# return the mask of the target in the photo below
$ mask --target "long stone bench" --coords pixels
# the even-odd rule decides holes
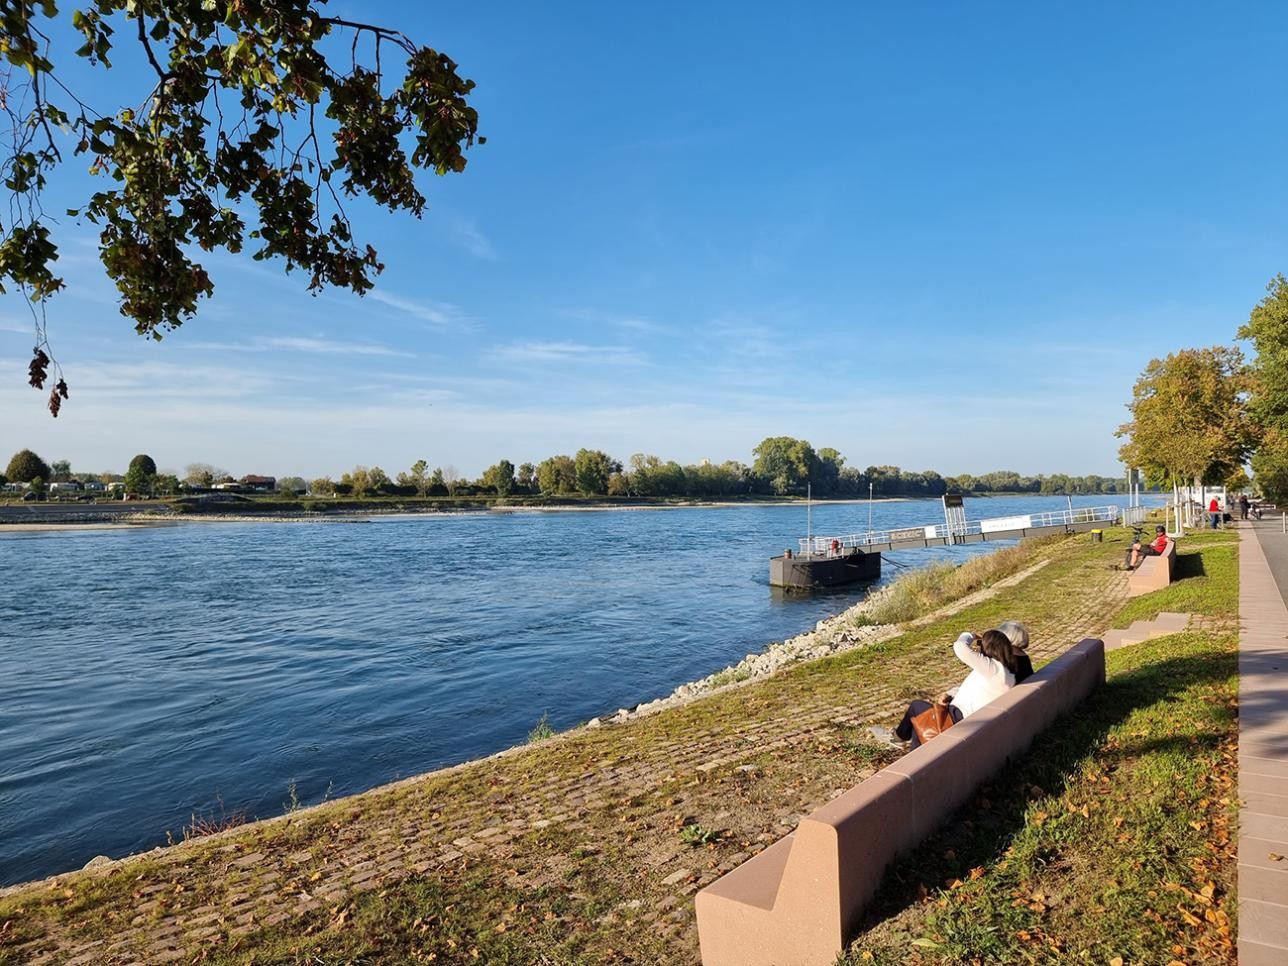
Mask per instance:
[[[828,966],[843,948],[892,859],[922,842],[1010,759],[1022,753],[1056,717],[1072,709],[1105,679],[1104,647],[1100,640],[1087,638],[1005,695],[812,813],[793,832],[702,890],[695,899],[703,966]]]
[[[1173,579],[1177,551],[1175,541],[1169,538],[1165,549],[1162,554],[1144,557],[1128,579],[1128,597],[1134,597],[1167,587]]]

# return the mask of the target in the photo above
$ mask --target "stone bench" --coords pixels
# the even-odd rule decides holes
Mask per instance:
[[[812,813],[789,835],[697,893],[696,908],[703,966],[829,966],[841,951],[894,857],[919,845],[1011,758],[1021,754],[1056,717],[1071,710],[1105,679],[1104,648],[1101,640],[1085,639],[1005,695]]]
[[[1167,587],[1172,580],[1177,552],[1175,541],[1169,538],[1164,552],[1158,555],[1144,557],[1136,569],[1131,572],[1128,579],[1128,597],[1134,597]]]

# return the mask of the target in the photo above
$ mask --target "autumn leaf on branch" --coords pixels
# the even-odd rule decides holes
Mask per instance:
[[[119,294],[119,309],[140,334],[157,340],[193,316],[215,288],[197,253],[222,250],[238,254],[249,241],[254,260],[278,260],[287,272],[302,270],[312,292],[331,285],[365,294],[384,267],[375,249],[356,240],[343,203],[363,196],[390,210],[422,215],[427,203],[416,183],[416,172],[459,173],[466,167],[465,150],[478,141],[478,115],[467,99],[474,87],[448,56],[387,27],[326,15],[326,0],[99,0],[64,15],[54,0],[0,0],[1,54],[10,67],[0,104],[11,129],[0,153],[0,175],[11,196],[11,223],[0,226],[0,293],[14,287],[33,305],[37,345],[28,376],[33,387],[42,388],[52,365],[60,381],[48,404],[54,416],[68,393],[49,344],[44,304],[65,285],[54,269],[59,255],[41,199],[49,177],[72,157],[84,155],[104,186],[67,213],[98,228],[98,256]],[[134,57],[152,76],[128,105],[92,103],[67,87],[56,68],[51,35],[67,20],[82,42],[71,54],[106,72],[118,57]]]

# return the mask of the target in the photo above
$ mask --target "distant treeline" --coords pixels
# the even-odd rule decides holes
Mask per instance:
[[[933,470],[911,471],[888,465],[859,468],[846,465],[846,458],[834,448],[814,449],[809,442],[789,437],[767,437],[753,451],[754,461],[750,466],[733,460],[685,465],[648,454],[634,454],[625,464],[600,450],[581,449],[574,455],[555,455],[535,464],[500,460],[475,481],[460,479],[451,467],[431,469],[424,460],[392,480],[378,467],[358,467],[335,483],[326,477],[307,485],[314,495],[490,495],[601,496],[655,498],[675,497],[804,496],[809,489],[818,498],[893,497],[934,497],[949,493],[1095,494],[1125,492],[1125,480],[1094,475],[1074,476],[1063,474],[1024,476],[1012,471],[997,471],[977,476],[966,474],[946,477]],[[296,488],[303,488],[304,480],[295,480]]]
[[[451,465],[433,468],[423,459],[392,479],[380,466],[358,466],[336,480],[326,476],[310,481],[291,475],[275,478],[248,475],[241,480],[259,489],[320,497],[533,495],[548,496],[604,496],[641,498],[771,496],[804,496],[809,490],[817,498],[912,497],[936,497],[948,493],[1099,494],[1125,492],[1125,480],[1094,475],[1070,476],[1063,474],[1024,476],[1011,471],[943,476],[934,470],[908,471],[892,465],[853,467],[836,448],[814,449],[808,441],[783,436],[767,438],[754,448],[751,466],[734,460],[683,465],[648,454],[634,454],[625,464],[600,450],[580,449],[573,455],[555,455],[535,464],[500,460],[475,480],[464,479]],[[201,462],[187,466],[185,476],[157,471],[155,463],[146,453],[134,457],[124,477],[111,473],[95,474],[73,473],[67,460],[48,464],[26,449],[13,457],[0,483],[13,480],[38,484],[76,479],[123,480],[127,492],[148,495],[172,495],[236,481],[227,471]]]

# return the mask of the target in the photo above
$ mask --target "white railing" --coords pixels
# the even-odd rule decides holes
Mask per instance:
[[[1144,522],[1149,508],[1143,506],[1125,507],[1122,512],[1122,521],[1124,525],[1130,525]]]
[[[950,527],[946,524],[867,531],[840,536],[823,536],[799,539],[800,554],[804,556],[826,556],[836,551],[840,553],[852,549],[862,549],[875,545],[886,545],[905,540],[946,539],[950,537],[1055,527],[1098,522],[1114,524],[1129,511],[1139,511],[1143,520],[1144,508],[1121,508],[1114,505],[1047,512],[974,521]]]

